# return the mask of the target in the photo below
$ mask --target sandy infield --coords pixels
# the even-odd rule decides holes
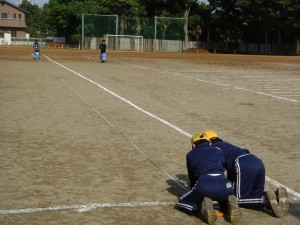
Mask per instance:
[[[175,201],[188,190],[185,156],[190,149],[190,135],[200,130],[213,129],[225,140],[248,149],[264,161],[267,175],[266,189],[275,189],[277,185],[283,185],[289,189],[290,211],[287,217],[278,219],[268,212],[242,209],[243,217],[240,224],[289,225],[300,224],[300,79],[300,57],[227,55],[203,53],[124,53],[108,52],[108,63],[99,63],[99,53],[95,51],[82,51],[71,49],[41,49],[41,61],[34,61],[31,47],[0,46],[0,123],[0,166],[0,224],[79,224],[83,225],[110,224],[185,224],[207,224],[200,218],[189,216],[173,208]],[[218,217],[217,225],[230,224],[225,217]]]

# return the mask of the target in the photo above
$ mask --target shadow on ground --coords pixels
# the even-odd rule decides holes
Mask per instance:
[[[289,203],[290,201],[290,205],[289,214],[294,216],[295,217],[300,220],[300,200],[290,200]]]
[[[166,190],[177,197],[178,198],[188,191],[190,190],[189,185],[189,180],[188,175],[184,174],[176,174],[177,180],[175,181],[170,179],[166,181],[169,186]]]

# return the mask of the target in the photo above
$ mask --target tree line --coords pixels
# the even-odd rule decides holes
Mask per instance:
[[[209,0],[204,2],[197,0],[87,0],[52,0],[40,7],[32,3],[28,0],[23,0],[19,6],[30,12],[26,17],[26,31],[33,37],[43,37],[47,36],[66,37],[68,43],[78,43],[81,39],[81,19],[82,13],[87,14],[94,14],[115,15],[131,17],[181,17],[188,18],[188,36],[189,40],[198,41],[214,41],[234,43],[244,42],[247,43],[292,43],[300,39],[300,0]]]

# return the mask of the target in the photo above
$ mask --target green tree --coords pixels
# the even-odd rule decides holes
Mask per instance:
[[[242,18],[245,24],[244,29],[244,39],[249,39],[246,37],[250,37],[257,42],[274,43],[289,42],[296,38],[297,23],[299,27],[300,21],[296,19],[297,15],[296,11],[299,6],[299,1],[284,0],[261,1],[261,0],[252,1],[246,2],[248,1],[239,0],[238,2],[240,6],[243,11]]]
[[[68,42],[74,41],[74,39],[78,39],[79,35],[81,32],[81,20],[82,14],[118,14],[124,16],[142,16],[145,12],[144,8],[140,5],[138,0],[116,0],[114,1],[106,0],[49,0],[48,16],[49,20],[49,24],[56,31],[56,35],[66,37]],[[93,28],[88,27],[92,32]]]
[[[170,14],[167,9],[169,7],[167,6],[168,0],[140,0],[141,5],[145,6],[146,14],[147,17],[162,16],[171,16],[171,12]]]
[[[291,0],[292,4],[294,4],[294,21],[296,21],[292,23],[292,25],[294,29],[293,31],[294,33],[293,35],[295,39],[300,40],[300,0]]]
[[[219,39],[226,42],[236,42],[240,41],[241,37],[241,28],[242,24],[241,15],[241,11],[239,7],[238,8],[237,0],[210,0],[211,9],[212,15],[212,20],[215,24],[216,30],[215,30]]]
[[[276,9],[274,14],[275,19],[274,36],[273,42],[277,40],[278,43],[285,42],[290,42],[297,39],[300,39],[299,31],[300,25],[300,19],[299,15],[300,13],[299,8],[300,10],[300,4],[299,0],[294,1],[288,0],[277,0],[276,3]],[[276,36],[277,33],[277,38]]]
[[[146,14],[145,7],[139,3],[139,0],[113,0],[115,1],[107,0],[100,0],[99,2],[107,9],[107,13],[111,14],[115,14],[120,16],[135,17],[140,16],[145,16]]]
[[[197,41],[210,41],[211,15],[211,9],[209,4],[201,3],[200,3],[193,5],[191,8],[190,14],[188,19],[189,25],[188,29],[189,33],[190,40]]]
[[[300,0],[228,0],[210,0],[208,5],[196,0],[117,0],[113,1],[109,0],[51,0],[41,8],[27,0],[23,0],[20,6],[30,12],[26,17],[26,30],[32,37],[47,36],[65,36],[68,42],[76,42],[80,40],[81,30],[81,20],[82,14],[94,14],[119,15],[119,33],[124,34],[138,34],[141,32],[147,33],[150,37],[153,32],[153,28],[141,17],[150,17],[150,22],[155,16],[162,17],[183,17],[188,18],[189,39],[201,41],[250,42],[264,43],[275,42],[291,42],[300,38]],[[170,32],[177,29],[172,22],[168,21],[160,31],[163,36],[167,37]],[[87,26],[85,31],[93,34],[101,31],[91,24],[91,26]],[[181,24],[182,28],[187,24]],[[176,30],[172,36],[176,35]]]
[[[81,32],[81,17],[82,13],[87,13],[94,14],[98,13],[102,9],[100,4],[95,0],[82,0],[84,1],[77,0],[73,0],[69,1],[65,0],[49,0],[49,4],[47,6],[47,13],[46,13],[49,25],[52,29],[52,33],[55,33],[56,36],[66,37],[67,42],[76,42],[80,39],[79,35]]]
[[[107,8],[109,14],[114,14],[119,16],[119,34],[138,34],[142,30],[142,26],[140,18],[146,15],[145,7],[140,4],[138,0],[117,0],[113,1],[109,0],[102,0],[101,3],[105,8]],[[131,17],[133,19],[128,19],[127,17]]]
[[[44,4],[42,8],[42,15],[43,15],[41,19],[41,23],[42,25],[41,30],[44,35],[45,33],[45,36],[49,36],[52,37],[57,36],[57,32],[55,28],[51,24],[52,17],[51,19],[50,13],[49,4]]]
[[[272,42],[276,42],[289,41],[296,38],[299,34],[298,28],[300,23],[299,18],[297,15],[297,9],[299,9],[299,0],[272,0],[268,1],[264,0],[254,0],[250,1],[246,0],[209,0],[212,8],[212,15],[215,20],[216,26],[216,30],[221,40],[225,41],[234,42],[238,41],[255,42],[259,43],[263,42],[267,43]]]
[[[30,13],[28,14],[27,14],[25,19],[26,21],[26,29],[25,27],[26,32],[30,34],[30,37],[37,37],[44,36],[43,31],[42,11],[42,10],[38,5],[34,4],[27,0],[23,0],[19,6],[23,9],[27,10]]]

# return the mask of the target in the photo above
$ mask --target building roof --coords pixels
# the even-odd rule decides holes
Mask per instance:
[[[0,0],[0,4],[4,5],[5,4],[6,4],[14,8],[27,14],[29,14],[29,11],[23,9],[14,4],[11,3],[5,0]]]

